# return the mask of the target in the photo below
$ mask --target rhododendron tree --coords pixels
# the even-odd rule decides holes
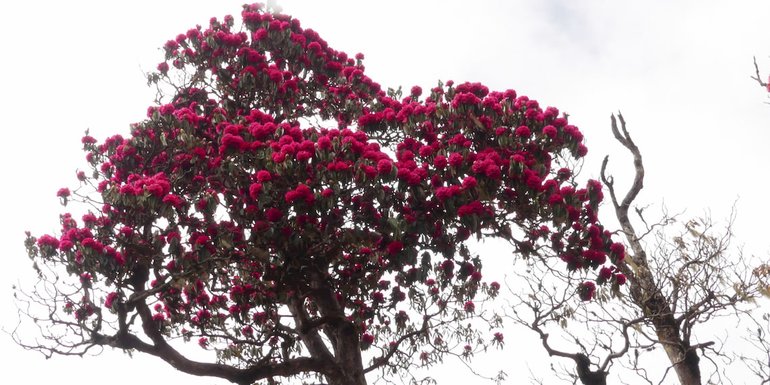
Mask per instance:
[[[586,155],[582,133],[557,111],[512,91],[490,91],[484,84],[446,82],[426,92],[414,86],[407,96],[384,90],[364,73],[363,56],[336,51],[313,30],[303,28],[298,20],[251,5],[244,7],[237,27],[233,17],[211,20],[207,28],[195,27],[164,44],[165,59],[147,79],[164,95],[129,132],[99,141],[87,134],[82,141],[91,173],[78,173],[79,187],[58,191],[62,204],[84,203],[85,215],[62,214],[60,234],[27,238],[28,253],[35,260],[43,287],[26,298],[50,309],[36,321],[47,324],[47,344],[29,346],[49,354],[82,354],[94,346],[107,346],[154,355],[185,373],[219,377],[240,385],[295,376],[319,376],[331,384],[365,384],[367,372],[407,369],[453,352],[450,340],[459,340],[457,354],[465,356],[480,343],[503,344],[502,332],[484,338],[457,321],[477,314],[476,294],[481,290],[496,294],[499,284],[483,282],[482,260],[465,245],[470,238],[497,237],[510,243],[514,255],[527,258],[546,245],[566,270],[593,281],[600,267],[623,259],[624,250],[596,220],[603,187],[595,180],[582,187],[575,183],[569,161]],[[202,362],[185,357],[181,341],[216,353],[216,361]],[[590,282],[576,288],[583,300],[591,300],[595,286]]]

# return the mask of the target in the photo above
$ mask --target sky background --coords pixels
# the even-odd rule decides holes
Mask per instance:
[[[306,27],[316,30],[333,48],[351,53],[364,52],[368,76],[386,87],[434,86],[438,80],[479,81],[498,91],[510,88],[570,114],[570,121],[583,131],[590,151],[582,175],[597,178],[602,157],[607,153],[618,184],[629,182],[632,170],[629,159],[611,137],[609,115],[622,110],[631,133],[645,157],[647,179],[639,203],[654,205],[648,211],[654,216],[664,204],[670,211],[698,217],[708,210],[716,220],[724,219],[737,201],[736,235],[746,254],[770,260],[770,242],[767,237],[768,193],[767,166],[770,162],[770,98],[750,77],[754,72],[752,57],[756,55],[765,77],[770,71],[770,1],[564,1],[550,0],[526,1],[300,1],[286,0],[278,3]],[[0,46],[3,52],[0,68],[2,76],[0,162],[2,169],[0,240],[6,265],[0,271],[0,326],[11,330],[17,319],[10,289],[13,284],[29,282],[34,275],[22,244],[25,229],[37,234],[55,232],[62,209],[55,194],[59,187],[76,185],[75,171],[86,167],[79,140],[87,128],[99,140],[116,133],[128,134],[128,124],[141,120],[154,97],[143,76],[162,60],[162,43],[197,24],[206,25],[210,16],[239,15],[243,1],[136,1],[128,2],[7,1],[0,4]],[[112,384],[156,383],[219,384],[225,383],[183,375],[153,359],[108,352],[104,357],[43,359],[14,345],[7,336],[0,334],[3,377],[9,383],[53,383],[65,385],[107,380]],[[483,361],[508,370],[512,385],[529,377],[523,357],[529,357],[532,371],[547,372],[548,358],[527,332],[519,335],[507,333],[508,349]],[[612,223],[607,206],[603,218]]]

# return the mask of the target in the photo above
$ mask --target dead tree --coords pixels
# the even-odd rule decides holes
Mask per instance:
[[[684,224],[685,234],[658,240],[656,253],[649,257],[643,239],[647,233],[636,230],[629,217],[629,209],[643,187],[645,171],[640,151],[628,132],[622,115],[618,114],[618,118],[611,116],[613,136],[633,155],[635,175],[632,185],[621,200],[618,195],[612,177],[606,174],[608,156],[603,160],[601,177],[609,192],[622,232],[630,248],[624,264],[618,266],[628,279],[628,287],[631,300],[645,318],[646,323],[650,326],[658,342],[664,349],[680,383],[684,385],[696,385],[702,382],[700,355],[715,345],[714,341],[696,342],[694,331],[714,317],[741,310],[741,304],[745,304],[756,296],[757,283],[756,278],[741,260],[741,255],[730,255],[729,243],[732,237],[731,227],[732,219],[722,236],[712,236],[713,226],[710,220],[691,220]],[[641,209],[637,209],[640,220],[646,224]],[[732,285],[724,283],[732,281]]]
[[[640,151],[628,132],[624,118],[620,114],[611,118],[613,136],[633,155],[634,177],[631,187],[622,197],[613,178],[607,174],[608,157],[602,162],[601,179],[607,188],[614,211],[621,228],[616,234],[625,238],[627,249],[625,259],[616,266],[627,280],[625,285],[614,284],[599,288],[593,301],[583,302],[574,288],[584,279],[577,271],[557,273],[554,265],[542,262],[559,260],[557,255],[548,255],[548,250],[540,250],[538,263],[527,263],[527,271],[519,274],[528,286],[510,289],[517,301],[510,304],[508,317],[538,334],[546,351],[552,356],[570,359],[574,364],[565,380],[586,385],[606,384],[608,374],[614,363],[618,363],[615,370],[629,370],[649,384],[661,382],[673,371],[681,385],[699,385],[705,381],[721,383],[727,380],[722,374],[723,366],[730,362],[731,356],[722,350],[722,341],[712,340],[705,326],[715,318],[729,316],[742,317],[752,306],[753,301],[759,294],[758,277],[743,259],[741,251],[731,246],[733,214],[722,229],[708,217],[682,220],[665,212],[660,220],[651,223],[645,219],[643,207],[631,209],[644,184],[645,171]],[[644,365],[648,352],[660,349],[665,351],[670,366],[661,374]],[[550,269],[546,275],[532,269]],[[543,281],[544,275],[553,279]]]

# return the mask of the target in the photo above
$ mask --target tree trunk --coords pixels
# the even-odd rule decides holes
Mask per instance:
[[[596,371],[591,371],[590,367],[591,363],[589,358],[583,354],[577,354],[575,360],[579,379],[583,385],[606,385],[607,383],[606,378],[608,373],[600,369]]]
[[[329,385],[367,385],[366,379],[364,374],[363,361],[360,348],[359,334],[354,323],[345,317],[344,309],[338,302],[334,291],[320,272],[310,272],[309,278],[312,295],[307,296],[318,309],[318,317],[311,318],[304,307],[305,297],[300,295],[292,301],[289,307],[297,324],[303,342],[313,357],[324,359],[330,366],[330,370],[324,375]],[[326,337],[326,341],[320,336],[321,331]]]
[[[340,322],[324,330],[330,339],[336,339],[336,343],[332,343],[335,353],[335,361],[340,366],[341,376],[337,379],[333,379],[329,378],[329,385],[366,385],[358,335],[352,322],[346,320]]]
[[[701,385],[701,380],[699,365],[699,358],[696,351],[690,347],[689,341],[684,340],[681,336],[679,326],[671,313],[670,308],[667,302],[662,302],[666,306],[662,306],[660,310],[665,312],[657,316],[653,316],[652,320],[658,339],[662,344],[679,380],[680,384],[685,385]]]
[[[639,306],[643,313],[652,323],[656,334],[666,353],[679,380],[681,385],[701,385],[701,377],[699,367],[699,358],[696,350],[691,348],[689,341],[682,338],[679,325],[674,316],[670,304],[657,287],[653,278],[650,274],[646,258],[639,258],[639,256],[645,256],[643,252],[633,258],[636,267],[633,271],[626,265],[621,269],[629,273],[630,292],[634,303]],[[641,245],[631,245],[638,252]]]
[[[604,158],[601,169],[601,177],[604,183],[608,187],[617,218],[633,252],[628,254],[624,262],[618,264],[618,268],[628,277],[630,293],[633,301],[652,324],[659,341],[663,346],[681,385],[701,385],[698,352],[690,346],[689,339],[682,336],[679,324],[673,314],[672,305],[660,290],[652,274],[645,250],[628,216],[629,207],[643,187],[645,173],[641,153],[627,131],[623,117],[619,114],[620,128],[614,115],[611,118],[613,136],[632,153],[634,159],[635,177],[631,187],[622,201],[618,200],[612,179],[605,175],[608,157]]]
[[[343,376],[335,376],[334,378],[327,376],[328,385],[367,385],[366,380],[362,373],[358,373],[360,374],[351,376],[346,374]]]

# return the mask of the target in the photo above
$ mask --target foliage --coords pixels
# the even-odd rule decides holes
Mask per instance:
[[[114,135],[101,143],[87,134],[82,141],[92,173],[79,173],[80,187],[57,192],[63,204],[83,202],[89,210],[78,222],[73,214],[61,214],[61,234],[27,238],[26,245],[40,275],[40,287],[24,298],[47,308],[44,317],[28,314],[45,327],[46,344],[26,345],[48,354],[82,354],[97,345],[153,354],[186,373],[221,377],[239,385],[294,376],[320,375],[333,384],[363,384],[365,373],[381,368],[395,371],[435,361],[452,350],[451,339],[475,346],[503,342],[500,332],[488,339],[460,326],[459,320],[474,316],[474,299],[480,289],[494,295],[499,285],[482,283],[482,260],[470,253],[465,243],[472,237],[498,237],[510,242],[516,254],[527,257],[546,245],[557,253],[567,271],[586,270],[622,260],[624,251],[597,222],[597,209],[602,198],[601,183],[591,180],[584,189],[575,184],[568,160],[586,155],[582,133],[553,107],[541,108],[538,102],[512,91],[492,92],[479,83],[440,84],[425,94],[415,86],[405,98],[400,91],[385,91],[364,73],[363,54],[352,57],[331,48],[316,32],[301,27],[298,20],[251,5],[243,7],[241,28],[230,16],[190,30],[165,44],[165,59],[148,78],[162,95],[143,121],[132,125],[129,137]],[[216,363],[192,361],[177,350],[176,340],[191,341],[217,354]],[[586,301],[593,296],[591,281],[577,288]],[[366,349],[371,360],[365,365],[361,351]]]

